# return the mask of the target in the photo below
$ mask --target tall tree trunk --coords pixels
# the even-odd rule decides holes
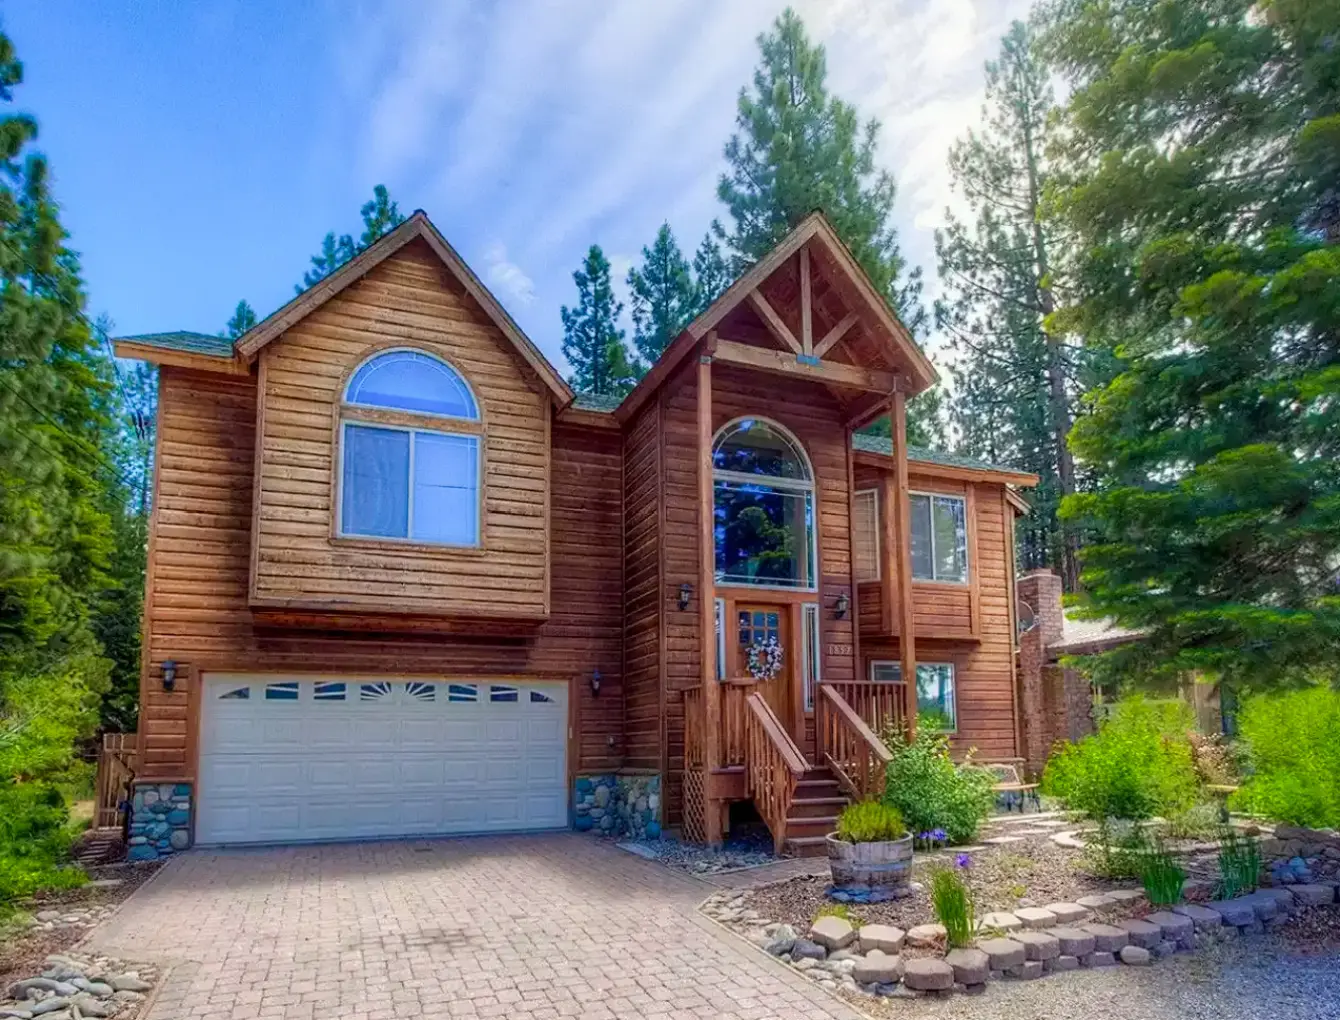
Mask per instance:
[[[1044,330],[1046,347],[1051,433],[1058,484],[1062,500],[1075,492],[1075,475],[1073,458],[1066,442],[1072,424],[1066,382],[1066,367],[1060,338]],[[1050,270],[1047,248],[1039,214],[1040,190],[1030,111],[1026,110],[1022,119],[1028,175],[1029,207],[1032,218],[1032,236],[1036,273],[1036,304],[1044,320],[1055,310],[1055,299],[1048,279]],[[1057,523],[1062,541],[1060,572],[1065,592],[1076,592],[1079,588],[1078,541],[1073,529],[1059,519]]]

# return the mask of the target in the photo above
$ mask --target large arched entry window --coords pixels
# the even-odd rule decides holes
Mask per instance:
[[[443,545],[476,546],[480,544],[480,491],[481,467],[478,402],[463,376],[445,361],[419,350],[397,349],[377,354],[354,371],[344,393],[340,431],[340,488],[338,533],[343,536],[411,541]]]
[[[812,590],[816,587],[816,567],[813,472],[800,444],[783,427],[760,418],[739,418],[720,430],[713,446],[715,566],[718,585],[750,585]]]

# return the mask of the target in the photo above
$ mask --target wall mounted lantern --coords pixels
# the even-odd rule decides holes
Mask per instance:
[[[169,659],[162,662],[161,666],[162,686],[164,691],[171,692],[175,690],[175,685],[177,674],[177,663],[173,660]]]
[[[598,696],[601,686],[601,672],[597,669],[592,672],[590,683],[591,690],[593,697]]]
[[[847,592],[843,592],[837,597],[834,608],[834,614],[836,619],[842,619],[846,617],[850,607],[850,600]]]
[[[680,585],[678,593],[678,608],[682,611],[687,609],[690,603],[693,591],[693,585],[687,582],[685,582]]]

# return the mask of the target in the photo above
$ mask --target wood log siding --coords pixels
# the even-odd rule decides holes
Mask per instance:
[[[165,366],[160,373],[157,485],[146,599],[141,723],[143,779],[192,779],[195,771],[194,746],[200,673],[214,671],[480,676],[501,675],[571,678],[578,728],[574,770],[607,771],[623,765],[623,703],[622,508],[623,446],[618,432],[560,426],[552,428],[554,486],[551,504],[554,605],[550,619],[523,639],[464,637],[430,633],[338,632],[257,624],[247,602],[252,511],[256,379],[199,373]],[[176,692],[162,692],[157,666],[167,658],[181,663]],[[592,696],[588,677],[597,667],[603,676],[600,695]]]
[[[549,608],[548,518],[550,405],[508,341],[449,275],[423,241],[415,241],[287,331],[259,354],[264,403],[261,408],[251,597],[253,605],[323,607],[379,611],[543,619]],[[343,389],[353,369],[376,350],[399,346],[417,348],[447,359],[467,380],[479,401],[482,420],[481,548],[472,549],[355,539],[335,541],[337,447]],[[479,425],[442,420],[423,427],[478,433]]]

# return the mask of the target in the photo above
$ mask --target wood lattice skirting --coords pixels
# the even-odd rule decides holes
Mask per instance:
[[[683,834],[686,841],[703,844],[707,840],[706,825],[706,778],[704,770],[689,768],[683,773]]]

